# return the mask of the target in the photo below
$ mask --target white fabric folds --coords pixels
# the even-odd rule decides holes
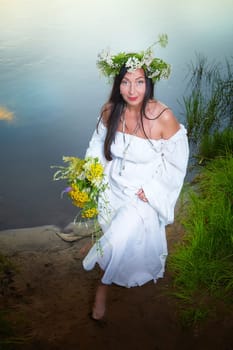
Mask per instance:
[[[174,208],[182,187],[187,167],[189,153],[188,142],[185,128],[181,124],[179,130],[168,140],[148,140],[132,135],[117,132],[115,140],[111,148],[113,160],[109,162],[104,157],[103,149],[106,132],[105,126],[100,122],[98,129],[94,132],[85,156],[98,157],[104,166],[106,176],[109,186],[104,195],[105,200],[100,199],[99,204],[100,213],[98,219],[104,233],[100,240],[102,254],[100,253],[96,244],[92,247],[83,261],[83,268],[90,271],[97,262],[104,272],[102,279],[103,284],[116,284],[127,287],[140,286],[152,280],[155,282],[159,278],[163,277],[167,253],[167,246],[165,226],[174,221]],[[141,187],[144,191],[149,203],[141,201],[135,194]],[[123,157],[123,153],[127,146],[127,151]],[[121,168],[124,160],[124,169]]]

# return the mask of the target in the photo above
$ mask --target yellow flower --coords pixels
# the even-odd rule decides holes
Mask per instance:
[[[103,177],[103,166],[101,164],[97,163],[94,163],[90,165],[90,167],[87,172],[86,177],[90,182],[95,182],[97,180],[101,180]]]
[[[83,210],[81,216],[84,218],[90,218],[94,217],[98,214],[98,210],[95,208],[91,208],[89,209]]]
[[[74,205],[82,209],[79,214],[83,218],[95,218],[98,214],[98,199],[101,194],[105,189],[106,185],[104,182],[104,169],[98,158],[88,157],[84,159],[76,158],[78,157],[63,156],[63,161],[68,165],[64,167],[58,167],[59,169],[54,175],[54,180],[61,180],[67,179],[67,183],[68,187],[61,193],[67,193],[71,200]]]
[[[72,185],[72,190],[68,193],[69,195],[73,201],[74,205],[79,206],[77,207],[83,208],[88,201],[89,201],[89,197],[87,193],[79,190],[76,185]]]
[[[68,166],[69,172],[69,176],[75,179],[75,178],[81,174],[82,174],[83,170],[83,165],[85,164],[85,160],[84,159],[76,158],[78,157],[63,156],[63,161],[69,163],[69,168]]]

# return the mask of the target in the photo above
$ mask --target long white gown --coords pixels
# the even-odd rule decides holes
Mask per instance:
[[[187,167],[189,153],[188,142],[184,126],[180,124],[180,128],[170,139],[150,140],[117,131],[115,140],[111,147],[112,161],[106,161],[103,151],[104,141],[106,133],[106,127],[100,122],[98,129],[94,132],[85,156],[98,157],[105,168],[106,179],[109,186],[99,204],[100,214],[98,219],[104,233],[100,240],[101,252],[96,244],[92,247],[83,261],[84,270],[92,270],[97,262],[103,271],[102,284],[115,284],[127,287],[140,286],[152,280],[155,282],[159,278],[163,277],[167,253],[167,246],[165,226],[174,221],[174,208],[182,187]],[[148,202],[144,202],[137,197],[136,193],[141,187],[144,191]]]

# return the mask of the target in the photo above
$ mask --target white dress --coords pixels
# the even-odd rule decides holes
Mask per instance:
[[[96,244],[92,247],[83,261],[84,270],[92,270],[97,262],[103,271],[102,284],[115,284],[127,287],[140,286],[152,280],[155,282],[159,278],[163,277],[167,253],[167,245],[165,229],[166,225],[173,222],[174,216],[174,208],[182,187],[187,167],[189,152],[185,127],[181,124],[179,129],[169,140],[149,140],[132,135],[118,132],[111,147],[112,161],[107,161],[104,156],[103,149],[106,132],[106,127],[100,122],[98,130],[94,132],[85,156],[98,157],[104,166],[106,176],[109,186],[104,195],[105,200],[100,199],[99,204],[100,215],[98,219],[104,233],[100,240],[101,252]],[[137,197],[136,193],[141,187],[144,191],[148,202],[144,202]]]

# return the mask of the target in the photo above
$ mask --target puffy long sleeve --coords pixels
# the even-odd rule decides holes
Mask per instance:
[[[160,220],[166,225],[173,222],[174,218],[174,208],[182,187],[187,168],[189,153],[188,141],[185,128],[181,124],[181,129],[168,140],[161,140],[158,152],[160,152],[160,162],[156,164],[152,179],[142,186],[149,203],[159,214]]]
[[[104,142],[106,134],[106,128],[102,122],[100,121],[90,140],[89,145],[86,151],[85,157],[98,157],[104,168],[107,162],[107,161],[104,155]]]

